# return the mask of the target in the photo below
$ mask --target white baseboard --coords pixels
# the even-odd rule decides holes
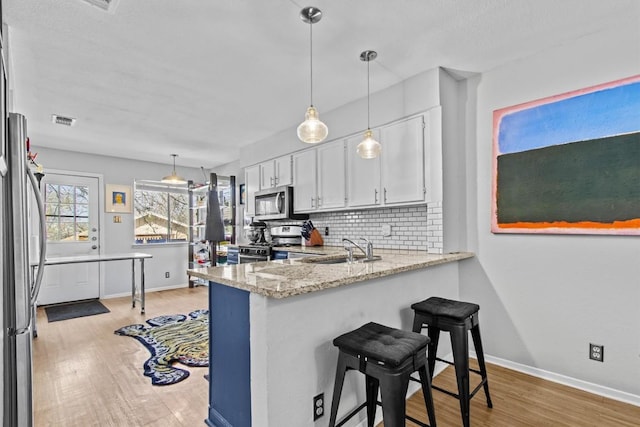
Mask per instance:
[[[188,286],[187,284],[177,284],[179,285],[174,285],[162,287],[154,287],[150,288],[146,287],[145,290],[145,294],[152,292],[184,288]],[[101,296],[100,299],[108,299],[124,297],[131,297],[131,291],[127,291],[129,292],[115,294],[105,295]]]
[[[578,389],[594,394],[640,407],[640,396],[574,378],[525,365],[499,358],[485,355],[485,361],[494,364],[516,371],[521,372],[536,377]],[[475,358],[475,353],[471,352],[470,356]]]
[[[499,358],[485,355],[485,361],[497,365],[516,371],[524,373],[532,376],[578,389],[594,394],[640,407],[640,396],[566,376]],[[438,361],[434,370],[434,376],[440,374],[448,365]],[[407,398],[408,398],[421,388],[417,383],[410,383]],[[381,411],[377,411],[376,416],[375,425],[379,424],[382,420],[382,416]],[[367,423],[366,418],[353,427],[366,427]],[[441,357],[446,360],[452,360],[452,352]],[[470,357],[476,358],[475,352],[470,351]]]

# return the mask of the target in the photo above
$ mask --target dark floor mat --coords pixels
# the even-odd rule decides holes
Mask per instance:
[[[45,307],[45,311],[49,322],[52,322],[66,320],[74,318],[89,316],[106,313],[111,311],[98,300],[90,300],[88,301],[78,301],[80,302],[53,305]]]

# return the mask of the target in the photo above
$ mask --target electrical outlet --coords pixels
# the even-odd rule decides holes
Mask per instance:
[[[325,227],[325,231],[324,232],[325,236],[329,236],[329,227]]]
[[[324,415],[324,393],[321,393],[313,398],[313,402],[314,420],[315,421]]]
[[[165,278],[170,278],[170,272],[165,272]]]
[[[604,352],[604,346],[590,343],[589,346],[589,358],[592,360],[603,362]]]

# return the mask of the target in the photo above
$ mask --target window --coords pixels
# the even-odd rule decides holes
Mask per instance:
[[[46,184],[45,191],[45,210],[47,234],[47,240],[50,242],[69,242],[88,241],[89,217],[89,192],[87,186],[82,186],[58,184]]]
[[[163,183],[151,181],[136,181],[134,195],[135,237],[135,244],[159,244],[175,242],[188,242],[188,196],[186,186],[169,186]]]

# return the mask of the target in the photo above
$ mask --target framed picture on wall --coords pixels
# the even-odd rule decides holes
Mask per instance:
[[[240,205],[244,205],[245,203],[245,184],[240,184],[239,187],[239,203]]]
[[[131,186],[123,185],[106,184],[105,199],[105,211],[112,213],[132,213],[132,195]]]

